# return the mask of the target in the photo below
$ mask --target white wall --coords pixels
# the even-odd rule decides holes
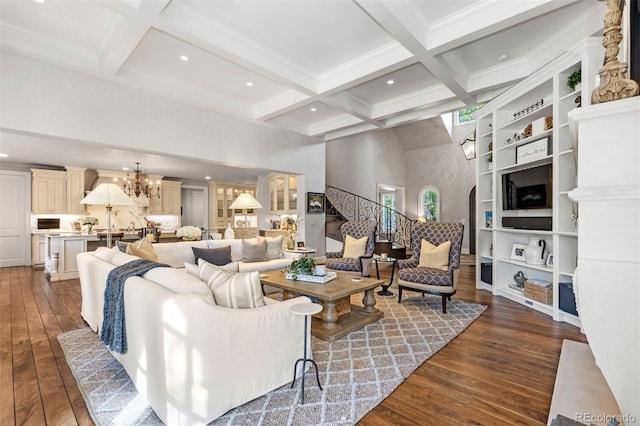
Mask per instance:
[[[350,136],[332,141],[326,142],[326,176],[327,184],[356,194],[375,201],[377,197],[377,183],[399,186],[405,186],[406,174],[404,159],[402,153],[403,149],[392,129],[385,129]]]
[[[280,171],[306,175],[305,185],[299,191],[324,192],[325,176],[325,158],[324,141],[246,121],[209,110],[77,72],[3,51],[1,58],[0,101],[2,108],[0,123],[1,128],[57,138],[67,138],[91,143],[106,144],[119,148],[202,159],[224,165]],[[320,225],[307,225],[308,242],[316,244],[311,237],[319,234]],[[261,192],[259,201],[268,206],[268,193]],[[324,237],[317,244],[324,246]]]

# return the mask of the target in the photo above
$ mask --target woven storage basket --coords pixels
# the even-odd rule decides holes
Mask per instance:
[[[548,305],[552,305],[553,301],[552,290],[552,285],[550,282],[535,280],[526,280],[524,284],[524,295],[525,297]]]

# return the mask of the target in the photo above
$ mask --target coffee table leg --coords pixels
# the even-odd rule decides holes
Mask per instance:
[[[334,329],[339,327],[339,324],[337,322],[338,317],[336,309],[336,305],[335,302],[324,302],[324,308],[322,316],[324,328],[329,329]]]
[[[370,313],[378,311],[375,307],[376,301],[375,297],[373,293],[373,289],[368,289],[370,290],[365,290],[364,296],[362,301],[364,306],[364,311]]]

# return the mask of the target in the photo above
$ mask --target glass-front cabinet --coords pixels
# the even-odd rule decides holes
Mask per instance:
[[[255,197],[256,195],[256,185],[250,185],[224,182],[209,182],[210,203],[209,210],[210,214],[209,221],[211,233],[222,233],[229,223],[233,229],[237,226],[234,222],[234,216],[241,216],[245,214],[242,209],[230,209],[229,207],[238,196],[244,192],[248,193]],[[246,215],[252,215],[256,214],[255,209],[248,209]]]
[[[297,209],[297,178],[295,175],[277,174],[269,174],[270,202],[270,212],[273,214],[295,214]]]

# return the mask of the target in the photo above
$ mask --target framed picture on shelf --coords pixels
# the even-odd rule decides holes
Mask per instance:
[[[511,254],[511,259],[515,260],[524,261],[525,261],[524,250],[525,252],[526,244],[513,244]]]
[[[553,267],[554,263],[554,257],[553,253],[550,253],[547,258],[546,262],[546,266],[551,267]]]
[[[297,247],[300,248],[304,248],[305,246],[303,241],[298,241],[297,243]]]
[[[523,164],[531,162],[547,157],[550,153],[549,146],[549,142],[550,138],[546,137],[516,147],[516,164]]]
[[[306,210],[308,214],[320,214],[325,212],[325,194],[323,193],[307,192],[307,208]]]

